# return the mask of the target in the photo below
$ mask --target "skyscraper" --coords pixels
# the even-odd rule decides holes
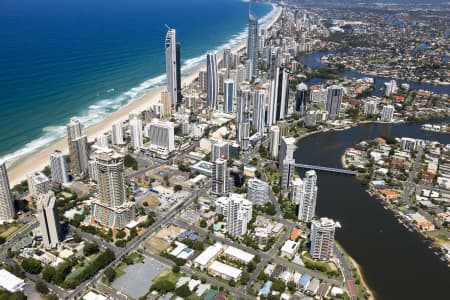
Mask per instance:
[[[299,206],[298,211],[298,220],[305,222],[310,222],[314,218],[315,214],[317,195],[318,188],[317,185],[317,176],[315,170],[308,170],[305,174],[303,181],[299,178],[293,180],[291,188],[291,201],[295,204]]]
[[[179,44],[176,43],[176,33],[175,29],[169,28],[166,35],[165,44],[166,65],[167,87],[169,93],[171,97],[173,106],[181,102],[180,91],[181,88],[180,83],[180,63],[179,59],[180,53]]]
[[[207,55],[207,70],[206,74],[207,88],[207,100],[208,106],[214,109],[218,109],[218,73],[217,58],[216,53],[208,52]]]
[[[133,148],[138,149],[142,147],[143,145],[143,137],[142,124],[142,120],[135,118],[134,118],[129,121],[129,127],[131,139],[131,144]]]
[[[266,91],[263,89],[255,89],[252,94],[253,98],[253,109],[252,124],[252,128],[256,130],[262,136],[264,132],[265,120],[265,113],[266,95]]]
[[[228,194],[230,190],[230,179],[229,172],[227,166],[227,160],[220,158],[213,162],[212,173],[212,192],[213,194],[222,195]]]
[[[65,158],[62,152],[58,150],[55,150],[50,156],[50,167],[52,179],[53,181],[61,184],[65,184],[69,182],[69,180],[67,174],[67,167]]]
[[[155,119],[149,124],[148,131],[148,136],[150,139],[151,144],[157,146],[165,148],[171,151],[175,150],[174,131],[174,126],[172,122],[167,121],[163,121]]]
[[[336,224],[332,219],[326,218],[320,218],[320,220],[313,220],[311,227],[311,239],[310,254],[313,259],[318,260],[329,260],[332,254],[335,234]]]
[[[9,180],[6,165],[4,161],[0,161],[0,223],[12,221],[14,219],[15,213],[14,209],[12,196],[11,194]]]
[[[134,219],[135,215],[135,208],[133,203],[127,201],[126,192],[124,166],[124,161],[122,156],[110,150],[111,151],[97,151],[95,154],[95,163],[97,174],[98,191],[99,195],[98,199],[93,202],[94,206],[92,216],[94,221],[104,226],[120,230],[125,227],[128,223]]]
[[[172,113],[172,102],[170,93],[167,91],[163,90],[162,92],[161,90],[161,101],[162,107],[161,114],[161,118],[165,118],[170,116]]]
[[[329,119],[334,120],[339,118],[340,111],[343,95],[343,87],[334,85],[332,86],[327,88],[327,95],[326,110],[328,111],[329,115]]]
[[[57,247],[61,239],[60,225],[58,215],[56,204],[56,199],[55,195],[53,191],[50,191],[44,194],[39,194],[37,201],[37,214],[40,226],[40,230],[45,248],[49,249],[53,249]]]
[[[258,31],[258,19],[250,13],[249,14],[249,26],[248,30],[247,51],[247,58],[250,62],[251,66],[251,78],[255,78],[257,73],[258,57],[258,49],[259,43],[258,38],[259,40]]]
[[[248,180],[247,197],[250,202],[254,205],[263,205],[267,202],[269,201],[269,187],[268,183],[263,181],[256,178],[252,178]]]
[[[80,174],[87,170],[88,166],[88,161],[89,153],[87,137],[86,135],[82,135],[82,131],[80,122],[76,119],[72,118],[67,126],[67,133],[69,149],[70,162],[71,168],[74,173]]]
[[[229,145],[227,141],[219,141],[221,142],[212,143],[211,146],[211,161],[213,161],[213,162],[220,158],[224,159],[228,159],[229,157]]]
[[[123,145],[125,144],[124,141],[122,123],[120,122],[116,122],[112,124],[112,144],[115,145]]]
[[[230,71],[232,68],[232,56],[231,49],[229,48],[225,48],[223,52],[223,69],[224,67],[227,71],[227,79],[229,76]]]
[[[228,79],[224,81],[224,98],[223,111],[226,113],[231,113],[233,112],[233,108],[234,102],[233,104],[234,96],[234,82],[232,79]]]
[[[249,147],[250,123],[250,108],[251,92],[248,86],[241,86],[238,91],[237,96],[237,105],[236,112],[237,110],[236,119],[236,133],[237,141],[241,147],[242,150],[247,150]]]
[[[293,159],[293,155],[296,148],[295,139],[290,137],[281,137],[280,149],[279,162],[279,169],[281,176],[281,187],[289,187],[292,181],[295,169],[295,160]]]
[[[295,104],[295,111],[300,113],[300,115],[304,115],[306,111],[306,107],[307,95],[308,88],[306,84],[302,83],[301,83],[296,86]]]
[[[289,78],[288,74],[287,69],[283,68],[276,68],[274,76],[271,80],[270,85],[270,90],[268,110],[267,121],[267,125],[273,125],[278,121],[286,118],[288,113],[289,87]]]

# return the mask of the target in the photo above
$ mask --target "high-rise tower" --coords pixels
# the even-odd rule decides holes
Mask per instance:
[[[15,215],[12,196],[11,194],[9,180],[5,163],[2,161],[0,161],[0,223],[12,221]]]
[[[207,70],[206,74],[207,88],[207,102],[209,107],[213,109],[218,109],[218,73],[217,58],[216,53],[208,52],[207,55]]]
[[[180,45],[176,41],[176,33],[175,29],[169,28],[166,35],[165,44],[166,66],[167,85],[167,89],[171,97],[173,106],[181,102],[180,69]]]

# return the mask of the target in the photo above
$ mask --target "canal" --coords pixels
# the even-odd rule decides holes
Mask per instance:
[[[317,211],[318,216],[330,217],[340,222],[343,228],[337,230],[336,237],[339,242],[361,267],[365,280],[373,291],[377,299],[448,299],[450,278],[450,268],[428,248],[428,243],[420,237],[417,233],[409,231],[398,222],[392,212],[385,209],[377,199],[371,197],[354,177],[346,175],[336,175],[319,171],[318,178],[318,190]],[[420,126],[424,123],[400,124],[365,124],[343,131],[333,131],[312,135],[300,140],[295,155],[296,162],[300,163],[333,167],[341,167],[341,157],[345,149],[361,141],[389,135],[400,137],[404,136],[438,141],[446,144],[450,143],[450,136],[421,131]],[[450,118],[446,118],[432,123],[449,122]]]

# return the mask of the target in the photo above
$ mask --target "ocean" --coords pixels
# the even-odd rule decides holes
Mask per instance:
[[[71,117],[78,117],[85,127],[95,124],[124,105],[139,98],[149,89],[165,84],[164,40],[166,31],[165,24],[177,30],[177,40],[181,43],[182,73],[186,74],[205,59],[205,53],[235,43],[246,35],[249,2],[239,0],[90,0],[0,0],[0,159],[11,162],[48,145],[65,135],[65,125]],[[251,3],[252,12],[264,22],[276,11],[272,5],[260,3]]]

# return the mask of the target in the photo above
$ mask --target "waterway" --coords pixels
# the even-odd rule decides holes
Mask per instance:
[[[428,83],[423,83],[406,80],[402,80],[396,79],[398,85],[405,83],[409,84],[411,89],[417,90],[421,89],[430,91],[437,94],[450,94],[450,85],[436,85]],[[360,79],[365,77],[369,77],[374,79],[374,90],[371,94],[371,96],[375,96],[381,93],[380,89],[385,82],[389,82],[392,78],[387,77],[373,76],[354,71],[346,71],[339,72],[341,76],[357,78]],[[319,60],[322,56],[336,53],[332,51],[318,51],[316,52],[310,53],[300,56],[299,62],[312,68],[325,67],[328,66]],[[328,79],[317,78],[313,78],[305,83],[308,85],[314,85],[321,84]]]
[[[416,233],[409,231],[399,223],[393,213],[385,209],[378,200],[368,195],[364,187],[352,176],[318,172],[318,187],[317,214],[335,219],[341,223],[342,228],[337,230],[336,237],[339,242],[361,267],[365,280],[373,291],[377,299],[448,299],[450,276],[450,268],[428,248],[428,243]],[[438,141],[446,144],[450,143],[450,136],[421,131],[420,126],[425,123],[402,123],[400,124],[365,124],[343,131],[332,131],[311,135],[299,141],[295,156],[296,162],[300,163],[333,167],[341,167],[341,157],[346,148],[350,147],[361,141],[389,135],[400,137],[405,136]],[[450,118],[445,118],[431,123],[449,122]]]

